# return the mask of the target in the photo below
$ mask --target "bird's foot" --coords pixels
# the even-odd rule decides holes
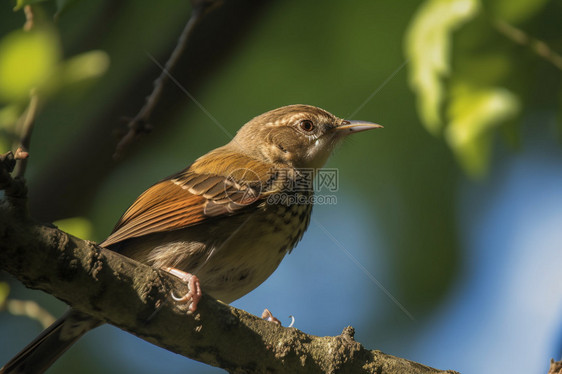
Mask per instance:
[[[280,320],[273,316],[271,312],[266,308],[263,312],[261,318],[266,320],[277,324],[280,326],[282,326]],[[293,327],[295,320],[293,316],[290,316],[291,320],[292,320],[289,326],[287,327]]]
[[[198,302],[201,300],[202,294],[200,282],[197,276],[172,267],[165,267],[161,269],[179,278],[183,281],[188,285],[189,291],[184,295],[178,298],[172,290],[171,295],[174,301],[185,303],[186,302],[190,302],[189,309],[189,313],[196,311]]]
[[[263,312],[261,318],[266,320],[270,322],[277,323],[275,324],[281,325],[281,324],[280,320],[273,316],[271,312],[266,308]]]

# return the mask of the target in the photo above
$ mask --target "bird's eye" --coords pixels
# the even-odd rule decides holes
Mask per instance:
[[[304,131],[305,132],[312,132],[315,128],[315,126],[311,120],[302,120],[299,124],[300,129]]]

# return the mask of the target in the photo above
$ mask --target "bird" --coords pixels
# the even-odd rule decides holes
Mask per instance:
[[[223,302],[229,303],[247,294],[266,280],[301,239],[309,224],[313,204],[314,176],[324,165],[336,146],[350,134],[383,127],[376,123],[343,119],[315,106],[298,104],[280,107],[257,116],[242,126],[230,142],[205,154],[183,170],[156,183],[139,196],[120,218],[109,236],[99,245],[159,269],[163,269],[189,283],[189,293],[180,297],[172,294],[173,300],[189,303],[189,311],[195,311],[202,291]],[[75,342],[88,331],[102,324],[100,320],[80,311],[71,308],[65,314],[45,330],[0,370],[0,374],[29,373],[43,373]]]

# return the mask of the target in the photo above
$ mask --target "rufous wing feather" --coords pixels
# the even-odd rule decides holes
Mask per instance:
[[[206,220],[239,213],[262,198],[262,184],[242,184],[237,182],[231,177],[226,177],[218,175],[198,174],[187,169],[187,170],[175,176],[157,183],[142,194],[124,214],[115,227],[113,232],[101,245],[106,247],[128,239],[158,232],[171,231],[200,224]]]

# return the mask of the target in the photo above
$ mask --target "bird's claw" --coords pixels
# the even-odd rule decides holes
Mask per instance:
[[[281,326],[282,325],[280,321],[280,320],[273,316],[271,312],[266,308],[263,312],[261,318],[267,320],[267,321],[275,323]]]
[[[188,285],[189,291],[184,295],[180,297],[176,296],[172,290],[171,296],[174,301],[184,303],[190,302],[189,309],[189,313],[192,313],[196,311],[198,303],[202,297],[202,293],[199,278],[193,274],[188,273],[175,268],[170,267],[166,267],[162,269],[179,278],[183,281]]]
[[[266,308],[263,312],[261,318],[266,320],[277,324],[280,326],[282,326],[280,320],[273,316],[271,312]],[[294,316],[290,315],[292,316],[288,316],[291,318],[291,322],[289,326],[288,325],[289,328],[293,327],[295,320]]]

